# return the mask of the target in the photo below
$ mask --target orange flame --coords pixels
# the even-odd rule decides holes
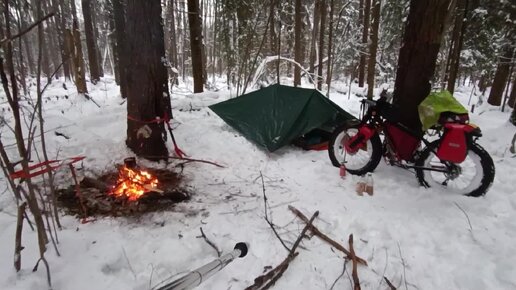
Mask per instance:
[[[125,166],[120,169],[117,184],[109,193],[118,197],[127,197],[129,201],[135,201],[141,197],[144,194],[157,188],[158,183],[158,179],[150,174],[149,172],[141,170],[132,169]]]

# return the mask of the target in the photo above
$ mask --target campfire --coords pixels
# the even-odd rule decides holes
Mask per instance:
[[[143,170],[140,170],[136,164],[135,158],[130,158],[124,159],[124,166],[120,167],[117,184],[109,193],[117,197],[127,198],[130,201],[136,201],[143,195],[148,192],[154,192],[163,193],[163,191],[157,188],[158,184],[158,179],[148,172]]]
[[[125,216],[168,209],[175,204],[189,199],[190,195],[187,189],[182,186],[182,175],[170,169],[163,169],[143,168],[137,165],[135,158],[126,158],[122,165],[117,166],[117,171],[110,172],[98,177],[85,176],[79,184],[58,190],[58,200],[60,204],[67,212],[81,217],[90,216]]]

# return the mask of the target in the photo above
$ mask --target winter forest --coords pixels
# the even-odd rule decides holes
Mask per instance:
[[[265,290],[270,289],[516,289],[516,196],[512,181],[516,175],[516,2],[509,0],[144,0],[0,0],[0,228],[0,289],[132,289],[136,290],[223,289]]]

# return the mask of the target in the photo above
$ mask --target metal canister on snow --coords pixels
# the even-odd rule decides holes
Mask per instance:
[[[339,176],[343,179],[345,179],[346,175],[346,168],[344,163],[342,163],[339,168]]]

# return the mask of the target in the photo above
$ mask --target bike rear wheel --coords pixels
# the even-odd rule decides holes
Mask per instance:
[[[418,167],[440,169],[451,169],[447,172],[438,172],[416,168],[416,176],[421,186],[439,188],[456,193],[476,197],[485,195],[493,182],[495,173],[495,169],[493,161],[489,154],[478,144],[474,142],[470,142],[468,146],[468,153],[466,159],[459,164],[448,163],[451,166],[446,166],[435,154],[439,145],[439,139],[428,145],[421,153],[415,165]]]
[[[381,159],[382,153],[382,147],[380,137],[376,133],[366,142],[364,147],[352,154],[346,152],[344,145],[346,141],[347,141],[358,133],[360,125],[347,125],[347,124],[337,128],[337,129],[333,132],[329,142],[328,149],[329,157],[332,163],[336,167],[340,167],[343,163],[350,174],[361,175],[374,171]]]

